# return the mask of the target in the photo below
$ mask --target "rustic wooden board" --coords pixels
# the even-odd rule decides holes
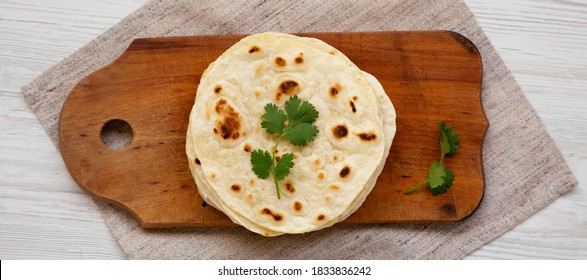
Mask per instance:
[[[225,215],[211,207],[204,207],[190,173],[185,152],[185,140],[188,118],[202,71],[223,52],[244,35],[214,36],[153,38],[136,39],[118,59],[79,82],[67,99],[61,112],[59,132],[61,153],[68,169],[79,186],[92,195],[121,207],[133,215],[143,228],[189,227],[233,225]],[[361,208],[345,221],[351,223],[369,223],[427,221],[455,221],[465,218],[478,207],[484,192],[484,178],[482,162],[482,146],[488,123],[483,112],[480,97],[482,74],[481,58],[476,48],[468,39],[449,31],[416,32],[324,33],[302,35],[318,38],[332,45],[344,53],[361,68],[379,79],[397,110],[397,133],[384,169],[375,187]],[[424,188],[406,196],[402,192],[425,179],[430,163],[438,159],[439,152],[437,124],[442,119],[451,124],[461,135],[460,150],[444,163],[455,172],[456,179],[447,194],[433,196]],[[113,119],[120,119],[130,123],[134,138],[128,146],[119,150],[113,150],[102,143],[101,131],[105,123]]]

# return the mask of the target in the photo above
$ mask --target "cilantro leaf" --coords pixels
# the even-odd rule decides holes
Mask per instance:
[[[443,164],[438,162],[433,162],[430,167],[428,177],[425,181],[403,193],[408,194],[414,191],[424,185],[428,184],[430,188],[431,194],[436,195],[441,194],[447,192],[452,185],[454,179],[454,175],[449,169],[445,168]]]
[[[435,195],[447,192],[449,187],[452,186],[452,182],[454,179],[454,175],[449,169],[445,169],[444,165],[442,163],[434,162],[431,166],[429,172],[429,177],[428,179],[431,192]]]
[[[274,162],[273,158],[269,152],[259,149],[252,151],[250,161],[252,165],[252,170],[259,178],[264,179],[268,178],[269,175]]]
[[[291,143],[296,146],[304,146],[313,141],[315,135],[319,132],[316,126],[312,124],[317,118],[319,114],[313,105],[307,101],[302,101],[296,96],[292,96],[289,100],[285,102],[284,109],[287,114],[288,126],[282,134],[289,138]]]
[[[313,141],[316,134],[319,132],[316,126],[308,123],[301,123],[296,125],[288,127],[284,135],[288,137],[293,145],[298,146],[304,146],[308,143]]]
[[[294,154],[290,153],[285,153],[287,154],[282,155],[275,168],[274,173],[274,179],[278,181],[281,181],[285,179],[289,174],[291,169],[293,168],[294,164],[293,159],[294,161]]]
[[[453,130],[451,126],[446,124],[444,121],[441,121],[439,125],[440,135],[441,158],[440,162],[443,162],[443,160],[446,155],[453,155],[456,151],[458,149],[458,145],[456,145],[460,140],[459,136],[457,132]]]
[[[439,162],[433,162],[430,167],[428,172],[428,176],[426,180],[404,192],[404,194],[408,194],[427,184],[430,188],[431,194],[436,195],[446,193],[453,183],[455,177],[454,173],[443,165],[444,156],[449,156],[455,153],[459,146],[456,145],[460,140],[457,132],[453,130],[451,126],[446,124],[444,121],[441,121],[438,127],[440,132],[440,146],[441,156]]]
[[[427,181],[431,188],[435,188],[440,186],[444,183],[444,179],[443,178],[446,174],[446,172],[444,168],[444,165],[438,162],[433,162],[430,167]]]
[[[287,114],[289,123],[313,123],[317,118],[319,114],[315,108],[310,102],[306,101],[302,101],[296,96],[292,96],[289,100],[285,102],[284,108]]]
[[[280,192],[278,182],[284,180],[289,174],[294,165],[294,155],[291,153],[285,153],[277,162],[276,157],[277,147],[284,136],[288,138],[293,145],[301,147],[306,145],[310,142],[314,141],[315,136],[319,133],[318,128],[313,123],[317,119],[319,114],[315,107],[309,102],[300,100],[298,96],[293,96],[284,103],[284,110],[278,108],[275,104],[269,103],[264,107],[265,113],[261,116],[262,120],[261,125],[269,134],[278,135],[276,143],[272,148],[271,153],[260,149],[256,150],[251,153],[251,162],[253,171],[260,179],[265,179],[272,175],[274,180],[278,199],[280,199]]]
[[[275,134],[279,135],[283,133],[284,128],[287,117],[284,111],[278,108],[276,104],[268,103],[265,107],[265,112],[262,116],[263,122],[262,120],[261,126],[266,129],[269,134]]]
[[[435,187],[430,186],[432,187],[430,189],[432,194],[435,195],[441,194],[447,192],[448,190],[452,185],[452,183],[454,179],[454,174],[448,169],[444,169],[445,173],[442,178],[442,184],[439,185]]]

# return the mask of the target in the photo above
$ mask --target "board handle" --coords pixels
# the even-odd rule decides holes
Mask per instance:
[[[59,140],[62,157],[71,175],[78,185],[92,196],[120,207],[131,214],[144,228],[186,226],[204,222],[226,224],[228,219],[210,207],[202,208],[202,202],[190,173],[185,152],[186,124],[195,95],[199,74],[183,63],[188,63],[157,52],[166,45],[147,39],[138,39],[116,60],[86,77],[75,86],[63,105],[59,122]],[[188,70],[179,73],[168,70],[170,65]],[[202,211],[211,213],[201,216]],[[158,46],[154,51],[150,46]]]

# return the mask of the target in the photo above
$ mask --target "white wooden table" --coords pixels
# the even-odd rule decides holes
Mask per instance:
[[[93,1],[65,0],[44,1],[32,0],[0,0],[0,259],[117,259],[126,257],[110,233],[91,200],[71,179],[57,151],[20,93],[20,88],[48,68],[114,25],[122,18],[143,4],[146,0],[118,1],[105,0]],[[579,180],[579,186],[510,231],[471,254],[468,259],[587,259],[587,0],[566,1],[506,0],[493,1],[467,0],[476,17],[536,109]]]

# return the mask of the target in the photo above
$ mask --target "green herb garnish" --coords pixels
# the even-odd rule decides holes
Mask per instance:
[[[443,162],[446,156],[454,155],[459,146],[457,144],[460,140],[457,132],[453,130],[451,126],[446,124],[443,120],[439,123],[440,139],[440,162],[433,162],[430,166],[427,179],[421,183],[404,192],[404,194],[408,194],[416,190],[424,185],[428,184],[433,195],[441,194],[447,192],[452,185],[454,178],[454,174],[449,169],[444,167]]]
[[[274,180],[278,199],[280,199],[280,192],[278,182],[284,180],[289,174],[294,165],[294,155],[291,153],[284,154],[277,160],[275,155],[279,144],[284,136],[288,138],[293,145],[302,147],[313,141],[315,136],[319,132],[317,127],[313,124],[319,114],[313,105],[307,101],[302,101],[296,96],[292,96],[289,100],[285,102],[284,110],[280,109],[274,103],[269,103],[264,107],[265,112],[262,116],[262,121],[261,125],[269,134],[278,136],[276,143],[273,147],[271,153],[265,150],[260,149],[254,150],[251,154],[252,171],[261,179],[267,179],[271,173]]]

